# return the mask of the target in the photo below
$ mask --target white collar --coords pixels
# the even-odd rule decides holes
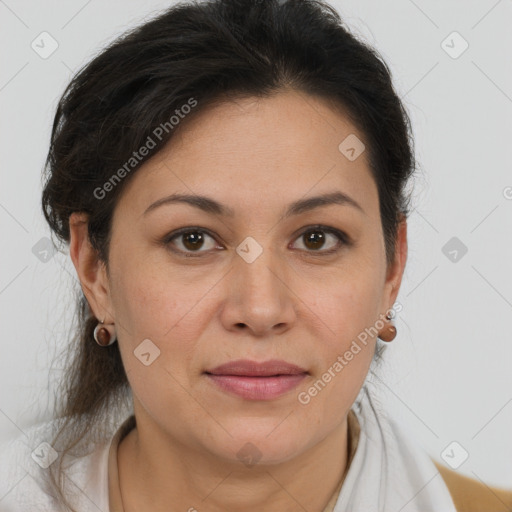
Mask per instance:
[[[457,512],[449,490],[429,455],[417,441],[408,427],[398,420],[391,417],[379,407],[364,389],[352,408],[356,415],[360,426],[359,438],[356,451],[335,504],[333,512],[351,512],[355,511],[374,512]],[[98,496],[99,503],[95,503],[101,511],[116,512],[109,509],[108,469],[109,457],[116,459],[113,481],[118,483],[117,468],[117,448],[120,440],[133,426],[134,417],[130,416],[120,426],[107,444],[90,457],[96,456],[97,460],[91,460],[86,463],[99,468],[97,474],[87,482],[86,492],[92,496]]]
[[[457,512],[445,482],[428,454],[416,440],[408,428],[398,420],[392,418],[375,404],[365,389],[359,401],[354,405],[353,409],[357,416],[361,429],[357,449],[347,474],[333,512],[352,512],[357,511],[374,512]]]

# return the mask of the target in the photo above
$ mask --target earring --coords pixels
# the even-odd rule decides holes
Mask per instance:
[[[381,340],[385,342],[389,342],[393,341],[396,336],[397,332],[397,331],[396,327],[392,324],[391,325],[392,316],[388,313],[387,312],[386,317],[386,318],[389,322],[384,331],[384,332],[379,333],[379,336],[378,336]]]
[[[108,346],[112,344],[116,341],[117,337],[116,336],[114,324],[105,325],[103,320],[99,323],[98,323],[94,330],[94,339],[98,345],[103,346]]]

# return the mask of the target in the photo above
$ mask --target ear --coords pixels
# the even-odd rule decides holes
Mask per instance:
[[[384,292],[382,298],[381,311],[385,313],[392,307],[396,300],[400,287],[406,263],[408,250],[407,237],[407,221],[403,214],[397,230],[397,235],[395,245],[395,254],[394,261],[390,264],[388,266]]]
[[[114,323],[114,318],[106,270],[104,263],[100,261],[97,251],[90,244],[88,232],[88,215],[83,212],[75,212],[71,214],[69,221],[70,233],[70,245],[69,252],[79,278],[83,292],[95,317],[100,321],[104,320],[107,323]]]

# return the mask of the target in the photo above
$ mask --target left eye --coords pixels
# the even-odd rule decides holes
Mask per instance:
[[[321,226],[310,228],[302,233],[296,240],[304,240],[303,245],[307,252],[317,252],[330,254],[337,251],[341,245],[348,245],[348,241],[343,232],[330,228],[325,228]],[[329,236],[330,236],[333,241],[330,249],[319,250],[324,247]]]

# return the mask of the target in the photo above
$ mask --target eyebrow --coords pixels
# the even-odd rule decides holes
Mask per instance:
[[[185,203],[202,210],[208,213],[220,216],[233,217],[235,214],[234,210],[211,198],[205,196],[175,193],[160,199],[150,205],[145,211],[143,216],[163,205],[179,203]],[[283,217],[287,218],[294,215],[298,215],[317,208],[334,204],[351,206],[365,213],[362,207],[353,199],[345,193],[337,191],[316,196],[310,198],[297,200],[289,205]]]

